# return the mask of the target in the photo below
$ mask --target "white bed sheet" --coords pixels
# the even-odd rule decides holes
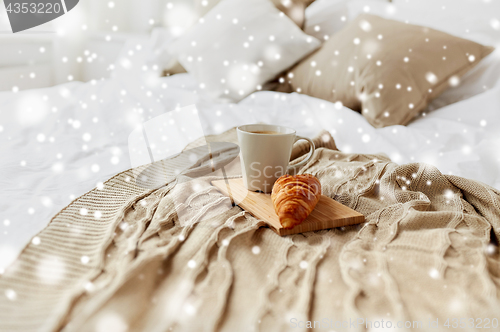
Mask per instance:
[[[203,97],[195,81],[186,73],[166,78],[152,78],[144,80],[133,77],[122,77],[100,82],[84,83],[71,83],[51,88],[14,93],[0,93],[0,169],[3,175],[0,179],[0,272],[14,260],[25,245],[45,226],[55,214],[75,198],[94,188],[113,175],[131,167],[128,145],[129,134],[142,123],[180,107],[196,104],[205,134],[216,134],[238,125],[257,122],[275,123],[296,128],[300,135],[313,136],[323,128],[331,132],[342,151],[361,153],[385,153],[397,163],[424,162],[435,165],[443,172],[475,179],[500,189],[500,85],[468,99],[435,111],[405,127],[397,126],[375,129],[358,113],[344,107],[305,95],[270,92],[256,92],[238,104],[216,104]],[[178,127],[193,125],[193,115],[171,112]],[[187,143],[186,139],[170,137],[164,144],[179,152]]]

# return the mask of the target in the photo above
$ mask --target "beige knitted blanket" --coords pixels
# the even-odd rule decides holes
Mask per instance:
[[[104,188],[93,190],[77,199],[55,216],[51,222],[25,249],[15,263],[0,276],[0,331],[95,331],[99,332],[148,331],[293,331],[311,328],[328,331],[363,331],[391,325],[393,331],[401,331],[396,326],[425,331],[448,330],[444,324],[465,324],[463,331],[474,330],[480,326],[493,328],[500,317],[500,258],[495,242],[500,236],[500,192],[483,184],[454,176],[444,175],[430,165],[418,163],[399,166],[382,155],[361,155],[338,152],[330,135],[322,132],[315,140],[318,148],[312,159],[300,172],[311,173],[320,179],[324,193],[365,215],[367,224],[282,237],[229,201],[209,184],[211,180],[222,178],[222,169],[197,177],[235,155],[230,149],[212,157],[195,158],[189,153],[116,175],[105,183]],[[228,176],[240,175],[239,160],[235,159],[223,168]],[[209,140],[236,142],[236,131],[232,130]],[[296,145],[291,158],[298,160],[305,152],[305,145]],[[187,148],[195,150],[202,143],[196,142]]]

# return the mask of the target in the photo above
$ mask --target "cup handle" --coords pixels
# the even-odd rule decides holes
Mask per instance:
[[[310,139],[305,137],[300,136],[296,136],[295,141],[296,142],[301,139],[306,140],[309,142],[310,146],[310,150],[306,158],[302,161],[297,164],[293,165],[288,167],[287,172],[287,173],[291,171],[291,170],[295,171],[299,168],[303,166],[311,159],[313,155],[315,150],[315,146],[314,142]]]

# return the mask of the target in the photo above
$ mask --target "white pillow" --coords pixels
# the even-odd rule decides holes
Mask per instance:
[[[478,43],[489,45],[495,44],[500,41],[500,17],[498,13],[500,12],[500,1],[468,0],[396,0],[391,3],[382,3],[372,0],[355,0],[348,3],[349,11],[349,18],[353,19],[363,12],[366,12],[386,18],[428,27],[448,33],[462,38],[472,40]]]
[[[453,103],[470,98],[486,91],[500,84],[500,49],[498,48],[483,59],[473,68],[461,78],[458,85],[450,87],[437,98],[430,102],[428,106],[429,111],[435,110]]]
[[[300,28],[281,12],[268,0],[224,0],[218,4],[197,24],[176,40],[171,46],[171,51],[177,58],[182,65],[198,82],[201,88],[214,98],[237,101],[242,99],[282,72],[319,47],[320,43],[316,38],[304,34]]]
[[[412,11],[427,12],[426,18],[427,23],[435,25],[440,29],[448,33],[487,44],[494,44],[500,42],[500,1],[496,0],[392,0],[395,5],[405,11]]]
[[[327,40],[331,36],[340,31],[347,23],[349,19],[348,4],[351,0],[315,0],[312,4],[307,7],[305,13],[305,23],[304,32],[321,40]],[[382,2],[382,4],[387,4],[387,0],[375,0],[378,2]]]

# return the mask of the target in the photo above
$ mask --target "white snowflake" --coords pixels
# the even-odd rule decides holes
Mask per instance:
[[[460,83],[460,78],[458,76],[454,75],[450,77],[448,81],[450,85],[450,86],[455,87],[459,85]]]
[[[500,30],[500,20],[499,20],[495,18],[494,18],[490,20],[490,24],[492,28],[496,30]]]
[[[370,23],[368,21],[364,20],[362,20],[359,25],[362,30],[366,32],[367,32],[371,31],[372,27]]]
[[[488,244],[485,248],[485,250],[486,254],[490,255],[494,255],[497,251],[497,247],[496,246],[492,244]]]
[[[439,271],[435,268],[431,268],[429,271],[429,276],[434,279],[438,279],[440,276],[440,275]]]
[[[37,275],[41,282],[46,284],[53,285],[59,284],[66,274],[66,267],[64,263],[59,257],[50,256],[42,259],[37,263],[36,268]]]
[[[17,293],[12,289],[9,289],[5,290],[5,295],[9,300],[14,301],[17,299]]]
[[[91,139],[91,135],[90,133],[86,133],[82,135],[82,139],[86,142],[89,142]]]
[[[41,133],[37,135],[37,141],[41,143],[45,141],[46,137],[43,133]]]
[[[85,283],[84,288],[87,292],[91,292],[95,290],[95,285],[91,282],[89,281]]]
[[[427,72],[425,76],[426,80],[430,83],[432,84],[436,84],[438,80],[437,76],[432,72]]]

